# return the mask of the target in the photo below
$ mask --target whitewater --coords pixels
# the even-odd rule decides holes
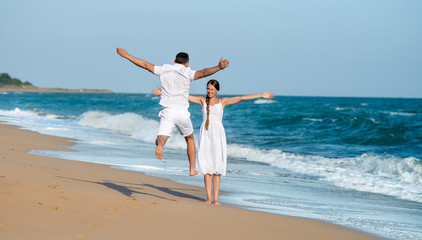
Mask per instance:
[[[422,239],[422,138],[422,101],[417,99],[333,98],[277,97],[272,100],[260,99],[226,107],[223,123],[228,136],[228,174],[222,181],[221,202],[254,210],[323,220],[394,239]],[[186,141],[176,133],[167,142],[163,161],[154,160],[154,143],[159,123],[157,115],[159,111],[158,98],[148,94],[88,94],[26,93],[21,94],[5,93],[0,98],[0,120],[42,133],[75,139],[76,144],[72,147],[78,152],[32,151],[30,153],[81,161],[87,161],[111,165],[113,167],[169,178],[175,181],[203,187],[202,177],[187,177]],[[196,135],[202,120],[199,107],[190,106]]]

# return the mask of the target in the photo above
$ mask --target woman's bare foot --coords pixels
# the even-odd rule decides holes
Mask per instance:
[[[208,200],[203,203],[207,204],[211,204],[211,201]]]
[[[221,204],[217,201],[218,202],[214,202],[214,205],[219,205]]]

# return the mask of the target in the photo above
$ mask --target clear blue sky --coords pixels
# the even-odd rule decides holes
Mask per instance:
[[[0,2],[0,71],[40,87],[85,88],[109,89],[118,92],[149,92],[160,84],[157,77],[121,58],[115,52],[116,47],[124,48],[133,55],[157,65],[172,63],[176,54],[181,50],[190,54],[190,67],[195,70],[216,65],[221,56],[231,60],[230,68],[213,75],[221,82],[221,94],[245,94],[270,90],[278,95],[317,96],[422,97],[422,0],[319,0],[229,1],[225,0],[205,1],[164,1],[56,0],[14,0]],[[193,82],[191,93],[204,93],[207,79]]]

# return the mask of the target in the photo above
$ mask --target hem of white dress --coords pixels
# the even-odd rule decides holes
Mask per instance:
[[[214,175],[214,174],[216,175],[220,175],[225,176],[226,174],[226,173],[212,172],[214,173],[206,172],[202,172],[197,169],[198,174],[200,175],[204,175],[209,174]]]

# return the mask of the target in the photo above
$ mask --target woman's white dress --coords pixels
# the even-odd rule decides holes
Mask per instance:
[[[198,139],[197,158],[196,166],[198,173],[202,175],[209,174],[219,174],[224,175],[226,174],[227,158],[227,145],[225,131],[223,125],[222,126],[223,109],[221,101],[219,103],[209,107],[209,127],[206,131],[205,124],[207,117],[207,108],[205,100],[202,107],[203,121],[201,125]]]

